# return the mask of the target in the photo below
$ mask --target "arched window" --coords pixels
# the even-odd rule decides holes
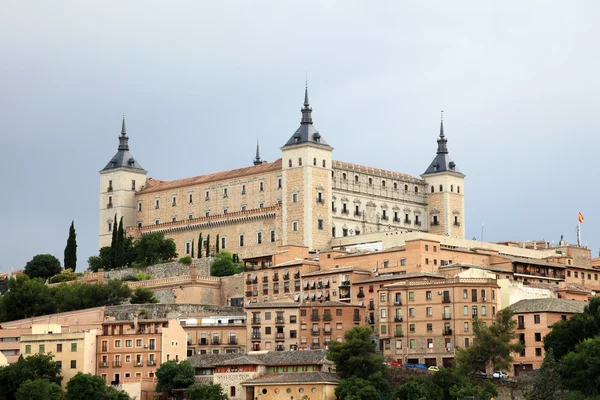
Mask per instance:
[[[383,180],[382,179],[381,185],[384,189],[385,187],[386,182]]]
[[[316,166],[317,164],[317,160],[315,157],[313,160],[313,165]]]
[[[404,190],[407,191],[408,191],[408,185],[405,184],[404,186]]]
[[[431,193],[434,193],[434,187],[432,184],[431,189]]]
[[[451,185],[451,192],[453,192],[453,185]]]
[[[457,186],[457,193],[460,193],[460,186]]]
[[[355,175],[354,179],[357,184],[359,181],[359,176],[357,175]]]
[[[372,178],[369,178],[368,180],[368,184],[371,185],[372,185]]]
[[[443,186],[441,185],[439,185],[439,191],[442,192],[443,190]]]
[[[299,166],[302,166],[302,158],[299,158],[298,162]]]
[[[322,163],[322,167],[325,168],[326,168],[326,160],[323,160]]]
[[[414,190],[416,194],[417,192],[418,194],[418,186],[415,186]]]
[[[347,179],[347,177],[346,173],[343,173],[342,175],[342,179],[345,180]]]
[[[292,160],[290,159],[288,163],[290,168],[292,167]]]
[[[398,189],[398,185],[397,182],[394,182],[393,185],[394,190],[397,190]]]

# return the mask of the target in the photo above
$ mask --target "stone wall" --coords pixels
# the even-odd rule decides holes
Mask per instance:
[[[133,314],[146,311],[146,318],[177,318],[182,316],[186,316],[190,314],[210,313],[221,314],[244,314],[243,308],[239,308],[214,305],[188,304],[144,304],[142,305],[130,305],[108,306],[105,312],[105,317],[113,317],[117,320],[128,320],[133,319]]]
[[[104,280],[115,279],[121,279],[127,275],[132,275],[136,276],[139,272],[152,275],[152,279],[160,279],[191,274],[191,266],[176,262],[167,262],[169,263],[156,264],[148,267],[132,268],[126,268],[104,271]],[[192,265],[196,266],[197,270],[197,276],[210,276],[210,263],[212,263],[213,258],[204,258],[200,259],[192,260]]]

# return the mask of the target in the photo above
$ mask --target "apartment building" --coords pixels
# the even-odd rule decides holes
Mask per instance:
[[[583,312],[586,302],[552,298],[548,299],[538,299],[522,300],[510,306],[514,314],[513,318],[517,321],[517,332],[519,336],[518,340],[525,346],[524,350],[519,354],[515,354],[511,370],[507,372],[516,376],[525,371],[529,371],[540,368],[544,358],[545,352],[543,345],[543,339],[551,330],[552,325],[561,320],[565,320],[577,313]]]
[[[230,315],[210,316],[191,318],[191,317],[179,319],[180,324],[187,334],[187,355],[189,357],[195,354],[227,354],[246,353],[246,343],[247,338],[246,331],[247,327],[246,320],[246,314],[240,315]]]
[[[35,354],[52,354],[55,362],[61,367],[62,382],[62,386],[65,387],[68,381],[79,372],[94,374],[96,362],[96,344],[97,330],[81,332],[62,331],[62,327],[58,325],[33,324],[31,334],[23,334],[20,338],[20,349],[21,353],[25,358]]]
[[[303,303],[290,302],[266,303],[254,303],[246,307],[249,321],[248,337],[247,341],[252,345],[252,351],[267,350],[283,351],[288,350],[301,350],[327,348],[328,344],[333,340],[342,341],[344,332],[360,324],[364,319],[364,306],[360,306],[349,303],[329,301],[331,302]]]
[[[456,349],[468,346],[473,342],[472,319],[476,317],[488,324],[493,322],[497,310],[498,286],[496,280],[483,278],[459,278],[418,280],[410,278],[393,283],[384,284],[377,290],[376,310],[372,326],[379,341],[379,349],[385,356],[404,363],[422,363],[428,366],[452,366]]]
[[[370,277],[371,275],[369,271],[353,267],[346,267],[342,268],[334,268],[311,272],[302,275],[302,293],[298,299],[303,302],[330,301],[351,302],[353,297],[353,283],[361,281]]]
[[[187,334],[176,319],[138,319],[138,315],[134,315],[133,320],[110,320],[102,323],[102,333],[98,336],[96,349],[97,367],[96,374],[102,377],[107,383],[120,384],[123,378],[138,378],[153,377],[161,363],[171,360],[185,360],[187,356],[186,342]]]

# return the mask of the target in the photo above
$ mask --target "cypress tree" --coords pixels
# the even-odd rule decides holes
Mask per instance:
[[[210,257],[210,234],[207,235],[206,246],[206,252],[205,254],[207,258]]]
[[[217,234],[216,239],[216,253],[219,253],[220,249],[220,247],[219,249],[220,243],[219,234]]]
[[[203,245],[202,238],[202,233],[199,234],[198,245],[198,257],[199,259],[202,258],[202,243]]]
[[[111,269],[117,268],[116,267],[117,262],[116,257],[117,256],[116,252],[118,240],[118,232],[117,215],[115,214],[114,218],[111,245]]]
[[[119,223],[117,235],[116,252],[116,266],[121,268],[124,264],[124,236],[123,217],[121,217]]]
[[[76,234],[74,226],[74,222],[73,220],[69,230],[69,234],[67,242],[64,253],[64,269],[70,268],[75,272],[77,260],[77,251]]]
[[[194,240],[193,238],[191,245],[191,258],[193,259],[195,257],[194,246]]]

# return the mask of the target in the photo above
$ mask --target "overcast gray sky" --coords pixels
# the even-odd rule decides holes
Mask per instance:
[[[484,240],[566,239],[574,241],[578,210],[585,214],[582,236],[596,256],[600,242],[596,156],[599,145],[600,4],[596,1],[303,1],[3,1],[0,5],[0,168],[2,187],[0,199],[0,271],[21,267],[37,253],[52,253],[62,261],[70,220],[75,220],[78,237],[78,271],[87,267],[86,258],[97,253],[99,171],[116,152],[122,113],[126,114],[131,151],[152,177],[169,180],[247,166],[252,162],[256,137],[260,137],[262,158],[272,161],[280,156],[279,149],[299,125],[306,69],[315,125],[334,150],[335,159],[419,176],[435,156],[440,110],[444,110],[445,130],[451,155],[466,177],[466,236],[479,238],[485,222]]]

